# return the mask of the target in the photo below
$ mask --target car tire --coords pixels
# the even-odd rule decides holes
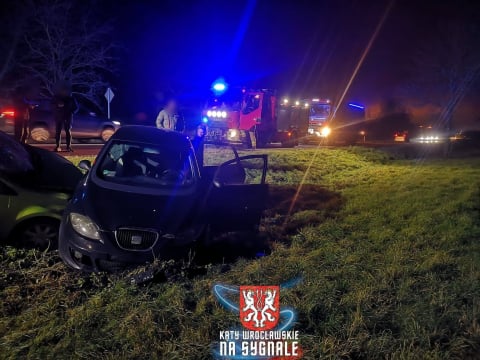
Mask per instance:
[[[113,127],[107,126],[102,129],[100,136],[103,142],[107,142],[110,138],[115,132],[115,130]]]
[[[51,249],[56,249],[58,246],[59,221],[51,218],[46,218],[41,217],[24,221],[26,222],[20,224],[14,232],[11,241],[13,245],[17,245],[29,248],[36,248],[42,250]]]
[[[44,126],[34,125],[31,130],[30,135],[30,140],[31,138],[34,142],[41,143],[48,141],[50,138],[50,133],[48,129]]]

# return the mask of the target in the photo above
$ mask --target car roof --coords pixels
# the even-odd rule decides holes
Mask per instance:
[[[132,125],[121,126],[112,136],[111,139],[113,140],[134,141],[152,144],[176,146],[190,148],[191,146],[189,139],[187,136],[181,133],[169,130],[161,129],[152,126]]]

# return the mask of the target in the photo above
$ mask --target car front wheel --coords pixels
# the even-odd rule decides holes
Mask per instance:
[[[18,245],[30,248],[37,248],[42,250],[49,249],[56,249],[58,245],[59,222],[57,220],[46,218],[39,218],[30,220],[19,226],[12,239],[12,242],[17,243]]]
[[[30,138],[36,142],[45,142],[50,139],[50,134],[47,128],[42,126],[35,126],[31,129]]]

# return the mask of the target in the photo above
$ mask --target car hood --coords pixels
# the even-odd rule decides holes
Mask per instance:
[[[195,189],[188,193],[175,194],[173,190],[169,195],[142,194],[111,189],[100,186],[91,181],[87,181],[87,185],[81,187],[73,202],[79,201],[83,208],[83,212],[93,220],[103,230],[113,231],[120,227],[127,227],[155,229],[165,234],[170,233],[174,234],[194,223],[196,214],[195,207],[197,199]]]

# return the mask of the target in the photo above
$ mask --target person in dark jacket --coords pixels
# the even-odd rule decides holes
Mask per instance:
[[[201,125],[200,125],[196,128],[195,133],[193,139],[191,140],[193,148],[194,149],[198,165],[202,171],[204,163],[204,146],[205,140],[206,130],[205,126]]]
[[[26,143],[30,135],[30,105],[26,98],[19,94],[18,93],[14,101],[15,110],[14,127],[14,133],[15,137],[19,142]]]
[[[56,145],[55,152],[61,151],[60,143],[61,137],[61,132],[63,127],[66,137],[67,152],[68,151],[72,152],[71,143],[71,130],[73,119],[73,115],[78,111],[78,105],[75,99],[71,94],[67,88],[63,88],[53,97],[52,102],[54,116],[56,129],[55,136]]]

